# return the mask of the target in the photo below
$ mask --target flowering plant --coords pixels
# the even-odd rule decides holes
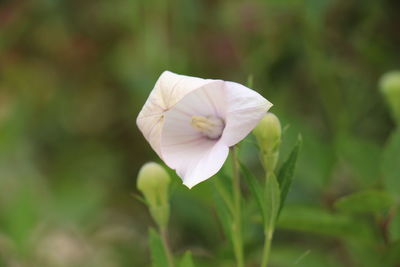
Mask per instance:
[[[283,166],[277,178],[275,171],[279,155],[279,148],[281,141],[281,126],[278,118],[268,111],[272,105],[269,101],[250,88],[234,82],[199,78],[181,75],[166,71],[159,78],[137,118],[137,125],[153,149],[169,168],[174,169],[188,189],[215,175],[223,166],[231,149],[232,155],[232,190],[226,190],[219,181],[215,183],[229,215],[223,223],[231,226],[228,231],[231,238],[237,266],[245,266],[242,231],[244,230],[241,210],[242,202],[240,175],[241,171],[258,203],[263,220],[265,240],[261,266],[267,266],[271,242],[276,220],[290,186],[298,150],[297,145],[289,159]],[[168,266],[174,266],[174,258],[168,245],[166,234],[166,223],[168,219],[164,216],[170,212],[165,200],[166,174],[158,164],[151,163],[145,165],[140,172],[138,180],[138,187],[143,193],[152,215],[158,225],[160,237],[152,229],[150,237],[153,243],[161,242],[166,256],[164,262],[168,262]],[[235,146],[253,130],[260,149],[260,158],[266,173],[263,186],[240,161]],[[156,195],[162,191],[163,204],[155,204]],[[158,178],[161,186],[156,186]],[[162,206],[169,210],[163,211]]]

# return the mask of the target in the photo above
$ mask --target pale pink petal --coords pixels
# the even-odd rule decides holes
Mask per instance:
[[[225,82],[227,104],[227,108],[225,120],[225,128],[222,136],[221,141],[228,146],[232,146],[236,144],[246,137],[251,132],[266,113],[272,104],[258,93],[240,84],[232,82]]]
[[[163,126],[163,114],[172,107],[186,95],[192,91],[210,83],[215,81],[175,74],[168,71],[164,71],[157,81],[154,88],[137,118],[137,124],[146,139],[157,154],[161,157],[161,150],[160,146],[161,138],[161,133]]]
[[[191,188],[201,182],[215,175],[222,167],[229,153],[229,148],[220,142],[212,141],[203,138],[178,148],[178,146],[170,147],[166,147],[166,151],[168,155],[169,162],[173,164],[178,175],[182,178],[183,182],[187,187]]]
[[[162,158],[169,167],[176,170],[178,175],[183,179],[184,184],[188,186],[189,188],[211,177],[219,171],[226,159],[229,151],[228,147],[217,140],[213,140],[209,139],[200,133],[191,126],[192,116],[216,116],[221,117],[225,115],[223,81],[215,81],[194,91],[187,95],[165,114],[162,135],[161,148]]]

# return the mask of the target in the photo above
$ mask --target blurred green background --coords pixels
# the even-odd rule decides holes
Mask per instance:
[[[135,181],[138,170],[143,163],[158,159],[135,125],[136,117],[159,75],[165,70],[199,77],[225,79],[245,84],[249,75],[254,75],[254,88],[276,105],[272,109],[287,127],[281,155],[285,158],[298,133],[302,133],[304,141],[294,185],[274,241],[271,266],[382,266],[381,257],[390,258],[400,254],[400,246],[387,247],[378,227],[368,227],[372,223],[379,222],[380,215],[348,216],[337,212],[333,204],[341,196],[364,189],[381,188],[380,160],[383,146],[395,125],[377,87],[379,78],[387,71],[400,68],[400,2],[396,0],[252,0],[246,1],[224,0],[98,0],[14,0],[0,2],[0,266],[149,266],[150,260],[147,245],[147,229],[153,223],[145,206],[131,195],[137,193]],[[189,248],[201,266],[232,266],[229,241],[224,236],[214,210],[212,179],[188,191],[175,176],[172,197],[172,215],[170,231],[172,247],[178,255]],[[255,266],[262,242],[259,227],[255,224],[254,228],[246,229],[248,266]],[[245,143],[242,156],[250,166],[260,169],[255,151]],[[245,209],[250,213],[255,209],[250,203]],[[400,238],[400,217],[396,233]]]

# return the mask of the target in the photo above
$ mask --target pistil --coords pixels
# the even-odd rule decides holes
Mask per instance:
[[[212,116],[192,116],[191,124],[193,128],[205,135],[207,137],[211,139],[218,139],[222,134],[223,130],[225,126],[224,122],[220,117]]]

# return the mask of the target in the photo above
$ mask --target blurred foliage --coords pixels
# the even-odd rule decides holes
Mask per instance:
[[[284,134],[282,157],[286,158],[299,133],[303,135],[303,148],[299,158],[296,178],[281,215],[272,255],[272,266],[398,266],[400,261],[399,168],[398,130],[394,132],[394,123],[378,89],[378,80],[385,72],[400,68],[400,2],[395,0],[252,0],[242,1],[220,0],[146,0],[85,1],[71,0],[17,0],[0,2],[0,266],[148,266],[150,257],[147,241],[148,225],[152,223],[145,207],[131,196],[135,189],[135,178],[141,164],[156,157],[135,126],[135,118],[160,73],[165,69],[188,75],[244,82],[250,73],[254,78],[254,88],[274,103],[274,111],[288,127]],[[174,177],[171,231],[173,249],[180,255],[190,248],[197,266],[231,266],[229,245],[215,216],[216,201],[212,198],[212,179],[189,191]],[[397,204],[383,210],[374,208],[372,214],[342,213],[335,204],[337,200],[354,192],[385,189],[391,193]],[[260,246],[245,248],[250,264],[260,253],[262,229],[255,218],[248,218],[255,221],[253,229],[246,229],[247,239],[259,242]],[[248,167],[261,171],[251,139],[242,145],[242,157]],[[246,207],[246,213],[255,210],[255,204]]]

